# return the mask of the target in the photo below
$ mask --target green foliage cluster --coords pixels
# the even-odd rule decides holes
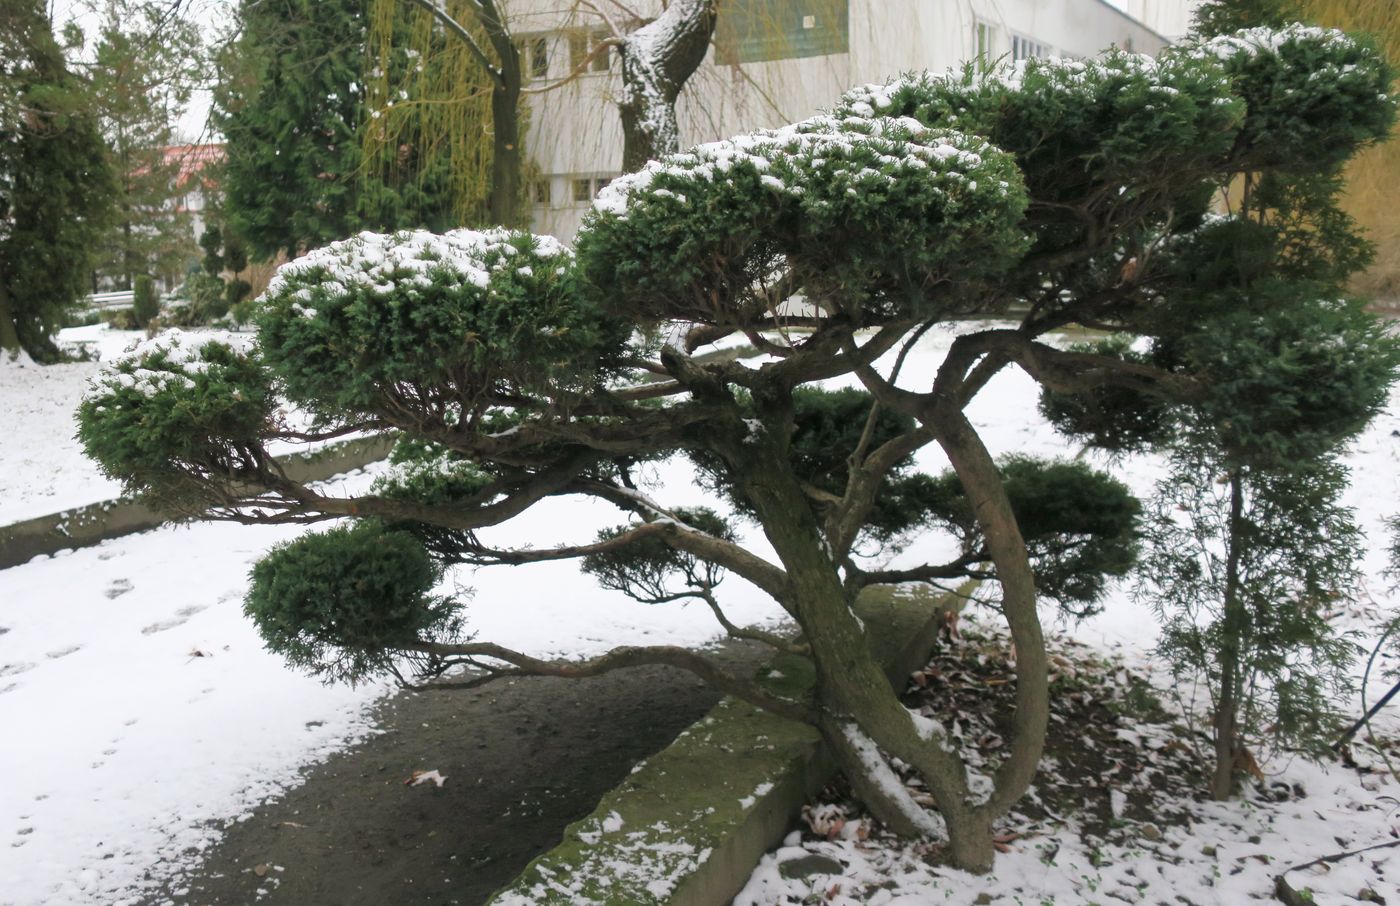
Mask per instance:
[[[1241,511],[1231,524],[1230,487],[1210,446],[1195,446],[1179,451],[1154,500],[1138,595],[1158,612],[1163,627],[1162,650],[1179,674],[1204,677],[1218,705],[1224,689],[1234,698],[1238,724],[1247,739],[1322,754],[1336,733],[1339,692],[1352,688],[1349,671],[1358,650],[1353,640],[1337,632],[1326,617],[1359,583],[1356,562],[1362,539],[1349,510],[1338,502],[1346,477],[1335,461],[1301,462],[1293,469],[1244,470]],[[1233,551],[1236,562],[1233,574],[1226,561]]]
[[[141,274],[135,280],[133,300],[133,314],[138,327],[144,328],[160,313],[160,301],[153,281],[149,275]]]
[[[21,0],[0,6],[0,350],[11,352],[21,348],[40,363],[57,360],[58,351],[49,338],[85,289],[96,244],[111,216],[115,181],[83,84],[67,70],[62,52],[53,37],[43,3],[38,0]]]
[[[174,329],[144,343],[99,376],[94,391],[80,404],[78,438],[108,476],[118,480],[131,492],[149,494],[176,508],[186,508],[193,502],[206,502],[202,479],[235,475],[249,464],[252,451],[261,449],[261,436],[272,426],[276,400],[269,375],[256,359],[218,341],[197,340]]]
[[[496,230],[483,233],[457,230],[440,236],[416,231],[385,236],[366,234],[334,244],[283,268],[264,297],[256,318],[265,360],[276,371],[290,397],[326,420],[383,412],[407,394],[453,421],[480,418],[493,406],[550,388],[591,386],[618,359],[627,330],[578,295],[570,253],[552,240],[524,233]]]
[[[215,93],[215,123],[226,138],[227,161],[222,186],[229,225],[245,242],[254,259],[267,260],[282,251],[292,257],[365,228],[388,229],[417,226],[440,230],[454,225],[450,166],[442,159],[425,169],[419,166],[416,140],[412,134],[401,135],[404,156],[390,172],[368,172],[360,133],[368,121],[363,84],[374,64],[367,47],[369,0],[283,0],[273,3],[243,0],[237,14],[242,30],[221,61],[221,78]],[[411,63],[399,52],[395,65],[403,68]]]
[[[914,74],[884,85],[853,89],[843,97],[837,116],[911,117],[933,128],[958,129],[984,137],[994,146],[1014,155],[1033,202],[1078,202],[1091,187],[1114,183],[1141,191],[1175,172],[1209,172],[1232,146],[1245,116],[1245,102],[1231,93],[1223,69],[1169,49],[1158,60],[1115,50],[1091,60],[1029,60],[1013,68],[1003,66],[981,71],[971,65],[958,74]]]
[[[686,552],[677,550],[654,536],[620,547],[591,554],[581,559],[580,568],[595,578],[602,587],[617,590],[644,602],[661,603],[683,597],[696,590],[710,591],[723,580],[723,570]],[[677,508],[674,515],[685,530],[698,531],[715,538],[734,541],[735,534],[725,519],[710,508]],[[601,530],[596,539],[606,543],[637,527],[628,525]],[[671,582],[678,576],[684,590],[678,592]]]
[[[1173,407],[1168,400],[1147,394],[1137,388],[1115,384],[1104,385],[1070,394],[1042,387],[1038,408],[1041,414],[1061,433],[1093,448],[1120,453],[1144,451],[1170,438],[1174,424]],[[1069,350],[1137,364],[1154,364],[1151,355],[1134,351],[1131,337],[1111,336],[1097,342],[1074,344]]]
[[[819,117],[780,131],[758,133],[695,148],[616,180],[607,189],[577,237],[577,252],[586,286],[618,315],[645,322],[676,318],[707,323],[752,323],[762,318],[797,285],[811,298],[859,324],[937,313],[923,310],[924,289],[942,283],[974,283],[1006,269],[1021,249],[1019,223],[1025,204],[1018,171],[1009,158],[980,140],[948,130],[935,132],[901,120]]]
[[[1058,602],[1064,611],[1077,617],[1093,614],[1109,578],[1126,576],[1137,563],[1139,548],[1138,524],[1142,507],[1126,485],[1103,472],[1077,461],[1045,461],[1023,456],[1009,456],[999,464],[1004,486],[1032,559],[1038,590],[1043,597]],[[985,542],[964,488],[951,471],[934,481],[927,499],[927,521],[944,525],[958,537],[965,552],[983,551]]]
[[[459,637],[460,625],[455,602],[432,594],[441,577],[441,568],[425,552],[420,542],[406,532],[388,530],[375,521],[310,534],[275,548],[254,567],[244,608],[269,646],[293,664],[329,682],[357,682],[393,669],[392,652],[410,648],[422,641],[451,641]]]
[[[102,237],[98,272],[133,290],[137,276],[144,273],[169,281],[179,277],[197,251],[190,239],[192,214],[178,198],[192,188],[183,180],[177,126],[196,86],[204,80],[208,66],[197,24],[144,0],[99,0],[91,5],[98,14],[91,63],[84,63],[92,107],[99,120],[111,166],[117,178],[117,199],[115,220]]]
[[[1388,94],[1395,73],[1371,41],[1324,29],[1296,24],[1277,29],[1259,27],[1212,38],[1200,45],[1191,45],[1190,54],[1219,59],[1230,78],[1232,91],[1246,102],[1247,114],[1238,139],[1250,148],[1248,159],[1255,168],[1296,168],[1301,163],[1327,171],[1343,163],[1361,146],[1387,134],[1395,118],[1395,105],[1376,100]]]

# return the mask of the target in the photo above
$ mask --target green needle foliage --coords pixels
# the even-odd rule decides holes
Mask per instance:
[[[273,549],[254,567],[244,607],[269,645],[291,663],[329,682],[357,682],[392,668],[392,653],[422,642],[457,639],[460,621],[453,601],[431,594],[441,578],[441,568],[410,533],[386,530],[373,521],[308,535]]]
[[[1241,32],[1167,49],[1157,61],[1113,51],[1095,60],[1030,61],[981,73],[916,74],[849,92],[830,115],[669,155],[610,185],[586,220],[572,252],[546,238],[502,230],[354,235],[287,265],[257,306],[255,354],[210,351],[174,362],[148,350],[105,374],[79,414],[87,450],[133,490],[204,500],[227,518],[272,523],[352,518],[364,525],[295,542],[256,578],[250,609],[270,647],[329,677],[391,669],[396,655],[484,671],[477,680],[524,673],[583,675],[645,662],[688,668],[757,705],[817,727],[873,813],[899,833],[918,836],[936,825],[916,802],[880,781],[893,755],[911,767],[938,802],[955,865],[985,872],[994,858],[991,829],[1031,784],[1044,747],[1050,690],[1040,606],[1085,611],[1138,554],[1140,508],[1121,484],[1081,463],[994,460],[965,411],[998,372],[1016,366],[1054,393],[1045,411],[1079,436],[1116,447],[1168,444],[1181,489],[1225,490],[1178,513],[1164,496],[1146,524],[1152,542],[1176,526],[1201,542],[1151,545],[1162,605],[1199,588],[1200,637],[1171,633],[1182,670],[1214,656],[1229,781],[1246,722],[1267,710],[1289,721],[1288,741],[1311,736],[1341,641],[1326,635],[1321,606],[1345,590],[1350,534],[1334,493],[1343,475],[1329,456],[1374,413],[1395,366],[1395,345],[1337,288],[1366,250],[1330,199],[1338,166],[1391,126],[1390,68],[1370,45],[1334,31],[1293,27]],[[437,569],[456,563],[517,566],[572,557],[606,584],[648,601],[704,598],[728,633],[794,649],[778,636],[728,623],[714,587],[734,573],[769,595],[797,625],[816,680],[811,700],[780,700],[692,651],[633,645],[578,665],[548,664],[485,642],[455,642],[460,606],[433,597]],[[850,604],[868,586],[970,578],[996,581],[999,611],[1016,645],[1016,702],[1001,749],[980,754],[989,789],[970,790],[964,757],[912,719],[872,656]],[[401,439],[394,469],[367,494],[331,498],[288,479],[266,453],[271,440],[325,440],[353,430],[394,431]],[[626,525],[554,548],[493,549],[485,531],[560,495],[593,498],[628,513]],[[716,513],[651,498],[647,463],[687,456]],[[1015,325],[965,324],[941,364],[910,352],[940,321],[1021,312]],[[1072,322],[1118,337],[1106,345],[1065,351],[1041,339]],[[769,354],[762,362],[696,354],[705,344],[745,338]],[[741,545],[722,506],[763,532],[764,555]],[[922,475],[915,465],[933,444],[948,458],[949,475]],[[311,426],[290,430],[273,391],[309,414]],[[882,566],[896,547],[914,566]]]
[[[401,134],[404,155],[391,170],[367,162],[361,135],[368,122],[365,82],[374,64],[367,46],[370,0],[243,0],[237,12],[241,31],[221,61],[220,81],[215,92],[214,121],[226,138],[226,164],[223,175],[224,210],[230,229],[244,240],[253,258],[265,261],[284,251],[290,258],[361,229],[390,229],[420,226],[443,230],[456,223],[450,168],[444,160],[423,164],[413,134]],[[393,64],[399,71],[410,64],[400,51]]]
[[[16,0],[0,6],[0,355],[11,355],[21,350],[40,363],[56,361],[60,354],[50,338],[86,287],[95,250],[112,213],[115,181],[85,85],[69,71],[52,33],[44,5],[36,0]]]
[[[1317,752],[1331,737],[1335,695],[1345,690],[1354,648],[1324,618],[1337,601],[1355,593],[1358,532],[1340,500],[1347,478],[1337,460],[1344,446],[1381,410],[1400,366],[1400,342],[1344,290],[1346,281],[1370,261],[1370,247],[1338,205],[1341,165],[1361,147],[1386,133],[1394,117],[1393,103],[1375,101],[1389,68],[1375,66],[1373,46],[1364,40],[1318,42],[1320,30],[1294,25],[1275,30],[1256,27],[1207,39],[1199,53],[1215,52],[1247,109],[1237,140],[1248,143],[1246,173],[1221,189],[1228,214],[1207,216],[1195,231],[1167,242],[1177,289],[1159,305],[1147,352],[1133,352],[1119,339],[1099,345],[1100,354],[1204,379],[1192,398],[1165,402],[1132,389],[1104,387],[1074,394],[1043,393],[1041,409],[1058,428],[1115,453],[1154,445],[1168,453],[1171,472],[1159,484],[1145,532],[1149,548],[1138,593],[1158,610],[1165,628],[1162,647],[1180,678],[1203,677],[1212,691],[1215,762],[1210,793],[1221,800],[1233,794],[1238,777],[1255,767],[1251,746],[1279,745]],[[1198,25],[1207,31],[1236,14],[1253,14],[1250,4],[1219,3],[1205,9]],[[1343,109],[1359,115],[1337,119]]]

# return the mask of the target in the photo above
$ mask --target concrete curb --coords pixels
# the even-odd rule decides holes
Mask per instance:
[[[22,564],[36,556],[53,554],[62,550],[92,546],[110,539],[153,529],[174,520],[136,501],[123,498],[97,503],[0,527],[0,570]],[[289,477],[298,482],[321,481],[384,458],[394,442],[382,435],[339,442],[309,453],[294,454],[278,458]]]
[[[561,845],[534,860],[514,882],[491,898],[490,906],[721,906],[729,903],[747,881],[760,857],[782,839],[799,809],[832,775],[836,765],[815,730],[727,698],[664,750],[638,766],[628,780],[605,796],[592,814],[566,828]],[[937,638],[944,610],[957,600],[915,588],[869,589],[857,604],[857,612],[868,628],[871,645],[895,684],[923,665]],[[802,658],[782,654],[759,674],[776,691],[791,696],[811,687],[813,667]]]

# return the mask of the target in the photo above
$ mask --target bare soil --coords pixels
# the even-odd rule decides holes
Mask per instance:
[[[719,697],[689,674],[669,668],[635,668],[585,680],[519,679],[472,690],[398,694],[380,707],[376,721],[383,732],[309,770],[301,784],[228,829],[195,868],[167,881],[141,906],[234,904],[368,906],[476,906],[514,878],[531,859],[560,842],[565,825],[590,813],[602,795],[620,782],[638,761],[660,750],[713,706]],[[762,646],[730,645],[720,655],[736,670],[755,670],[769,653]],[[436,770],[447,778],[444,786],[404,784],[414,770]],[[151,876],[167,875],[169,869],[155,866]]]

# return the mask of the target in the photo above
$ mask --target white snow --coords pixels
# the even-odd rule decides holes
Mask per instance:
[[[0,903],[13,906],[121,903],[186,865],[217,836],[218,828],[297,780],[298,771],[368,731],[366,710],[385,690],[326,687],[294,673],[265,651],[240,609],[248,568],[270,545],[295,536],[299,529],[200,523],[130,537],[0,571],[0,778]],[[850,841],[822,842],[860,878],[879,871],[895,885],[871,904],[971,903],[979,893],[1026,897],[1028,888],[1059,903],[1086,903],[1089,889],[1122,890],[1136,879],[1199,903],[1235,903],[1266,894],[1277,866],[1343,848],[1382,839],[1400,822],[1382,798],[1400,792],[1388,783],[1297,760],[1263,765],[1270,774],[1305,785],[1307,797],[1284,805],[1210,805],[1193,841],[1167,833],[1154,851],[1112,852],[1109,864],[1066,837],[1052,865],[1042,862],[1044,837],[1020,841],[998,860],[995,878],[976,879],[946,871],[932,878],[909,853],[865,851]],[[717,633],[705,606],[646,606],[598,588],[567,561],[519,568],[462,569],[446,582],[444,592],[475,590],[465,610],[469,629],[488,639],[543,657],[595,654],[621,644],[703,644]],[[0,364],[0,387],[19,412],[0,442],[0,523],[114,495],[73,443],[71,413],[95,363],[39,368],[12,362]],[[1400,452],[1390,433],[1400,429],[1400,396],[1348,456],[1356,487],[1350,497],[1370,538],[1365,564],[1371,596],[1385,601],[1381,523],[1400,509]],[[1036,414],[1033,381],[1011,369],[996,378],[971,406],[971,416],[994,453],[1075,454]],[[588,541],[599,527],[627,521],[616,507],[572,497],[542,503],[516,522],[480,533],[487,544],[540,546]],[[1144,661],[1156,635],[1152,616],[1120,587],[1101,616],[1072,631],[1076,637]],[[667,507],[711,504],[685,464],[674,461],[650,468],[646,496]],[[728,615],[739,624],[775,622],[782,613],[757,590],[731,575],[721,590]],[[929,380],[953,333],[937,329],[921,342],[904,367],[904,384]],[[1138,493],[1146,493],[1161,465],[1138,457],[1114,468]],[[1357,879],[1345,865],[1309,882],[1315,891],[1343,891]],[[753,886],[764,894],[738,902],[779,903],[792,889]],[[107,347],[131,339],[88,328],[83,336]],[[895,566],[944,552],[923,545],[897,559]],[[926,448],[919,461],[930,472],[944,468],[936,448]],[[1389,859],[1391,878],[1400,877],[1400,853],[1385,850],[1371,861]],[[346,487],[366,488],[376,469],[348,478]],[[769,884],[778,876],[770,860],[752,883]],[[745,540],[757,554],[772,556],[755,531]],[[1386,733],[1400,730],[1394,713],[1381,716]],[[1372,680],[1372,700],[1386,688],[1379,675]],[[1249,857],[1260,851],[1274,857],[1269,866]],[[1206,844],[1217,847],[1217,858],[1198,855]]]
[[[965,906],[978,902],[1057,904],[1186,902],[1207,906],[1271,901],[1275,874],[1323,855],[1400,839],[1400,784],[1380,773],[1361,774],[1335,763],[1315,764],[1286,754],[1261,763],[1269,780],[1300,785],[1306,795],[1283,804],[1250,799],[1190,806],[1199,820],[1191,829],[1165,827],[1161,841],[1139,839],[1131,846],[1086,847],[1074,833],[1054,831],[1016,841],[997,860],[992,874],[980,877],[928,864],[918,846],[882,848],[850,840],[793,842],[765,856],[734,906],[782,906],[820,900],[833,906],[918,906],[929,903]],[[1400,391],[1394,390],[1385,412],[1352,444],[1345,459],[1353,480],[1347,499],[1366,538],[1360,606],[1343,618],[1369,651],[1381,616],[1395,614],[1397,599],[1386,576],[1387,520],[1400,512]],[[1079,451],[1055,434],[1035,409],[1035,383],[1017,370],[1000,374],[971,405],[970,416],[992,452],[1074,457]],[[1127,583],[1119,583],[1110,593],[1102,613],[1077,626],[1046,622],[1151,675],[1160,691],[1171,682],[1162,664],[1150,657],[1157,640],[1157,621],[1145,603],[1135,601]],[[1400,896],[1400,846],[1288,877],[1294,888],[1311,888],[1318,903],[1350,903],[1369,887],[1388,900]],[[1156,457],[1134,456],[1115,461],[1089,456],[1096,466],[1111,471],[1144,498],[1165,469]],[[788,881],[778,873],[779,862],[815,851],[845,865],[843,873]],[[905,374],[930,375],[947,338],[929,338],[907,363]],[[1392,738],[1400,734],[1400,708],[1390,707],[1375,719],[1376,730]],[[921,543],[895,560],[906,565],[946,553]],[[1372,674],[1367,700],[1375,702],[1394,682]],[[918,457],[923,468],[936,471],[944,467],[938,452],[926,448]],[[1341,705],[1346,713],[1361,714],[1358,697]],[[867,899],[854,892],[883,886]]]
[[[481,231],[460,229],[438,234],[423,230],[408,230],[387,234],[366,231],[311,252],[281,266],[267,289],[267,297],[279,296],[293,286],[292,297],[310,302],[309,287],[316,287],[332,299],[355,287],[387,298],[401,288],[421,288],[431,283],[430,274],[441,272],[485,288],[493,271],[515,267],[519,235],[501,227]],[[573,253],[551,236],[534,237],[534,253],[542,258],[565,256]],[[305,308],[302,316],[315,317],[316,309]]]
[[[62,346],[87,350],[95,360],[39,367],[23,357],[11,362],[0,355],[0,399],[6,400],[6,433],[0,441],[0,524],[9,524],[120,496],[120,484],[103,476],[95,463],[85,457],[76,438],[75,410],[90,379],[98,373],[102,361],[112,360],[144,337],[141,331],[116,331],[104,324],[61,331],[58,338]]]

